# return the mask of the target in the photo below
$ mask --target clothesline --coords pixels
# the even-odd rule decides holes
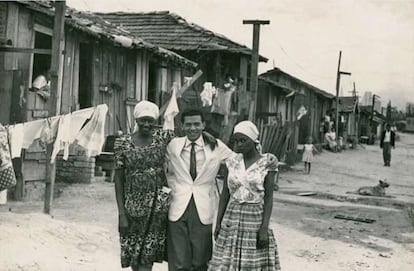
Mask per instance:
[[[104,133],[104,126],[108,107],[105,103],[94,107],[78,110],[71,113],[33,121],[5,126],[8,131],[9,137],[11,158],[16,158],[21,156],[21,150],[29,148],[36,140],[40,140],[43,144],[54,144],[50,163],[53,164],[58,153],[63,149],[64,151],[63,159],[67,160],[69,153],[69,146],[75,142],[86,150],[86,156],[92,156],[99,155],[105,140]],[[88,119],[89,121],[85,124]]]

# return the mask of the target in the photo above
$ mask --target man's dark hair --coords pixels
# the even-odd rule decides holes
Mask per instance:
[[[184,121],[185,117],[190,116],[200,116],[203,123],[205,120],[204,114],[200,109],[194,108],[189,108],[185,110],[184,111],[181,115],[181,122],[184,123]]]

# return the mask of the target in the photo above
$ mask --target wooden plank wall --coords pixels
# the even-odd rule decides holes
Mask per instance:
[[[126,128],[126,113],[124,109],[124,104],[127,94],[128,86],[127,81],[128,75],[127,66],[127,55],[126,51],[120,48],[116,48],[111,46],[107,46],[96,43],[94,47],[94,59],[92,74],[93,74],[92,93],[92,105],[104,104],[108,104],[108,113],[105,128],[105,135],[110,135],[116,133],[117,130]],[[109,91],[102,91],[105,87]]]
[[[65,31],[65,40],[66,40],[64,49],[65,51],[63,66],[62,92],[61,99],[61,114],[66,114],[75,110],[77,99],[75,105],[73,98],[78,89],[77,79],[75,82],[75,78],[79,78],[79,70],[75,70],[75,66],[79,67],[79,63],[75,63],[79,61],[79,43],[76,36],[73,32],[69,31]],[[76,91],[73,90],[76,88]]]
[[[9,3],[9,11],[13,10],[12,14],[9,16],[8,20],[14,22],[12,23],[10,21],[8,28],[8,33],[12,38],[13,46],[20,47],[33,48],[34,39],[33,26],[33,21],[31,16],[28,10],[24,9],[19,9],[17,5]],[[29,54],[14,54],[13,58],[14,58],[17,64],[14,68],[20,71],[22,76],[22,80],[25,86],[26,98],[26,109],[34,109],[35,107],[36,99],[35,94],[27,91],[31,81],[32,61],[33,56]],[[26,116],[28,121],[32,119],[32,111],[28,111]],[[14,92],[21,92],[17,85],[13,91]],[[13,24],[14,26],[9,28]],[[19,27],[15,27],[16,24]],[[13,15],[15,17],[10,17]]]

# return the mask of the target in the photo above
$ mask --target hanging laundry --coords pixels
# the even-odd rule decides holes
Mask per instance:
[[[223,115],[230,115],[231,98],[234,91],[231,90],[227,91],[220,89],[216,89],[216,95],[213,101],[211,112]]]
[[[297,120],[300,120],[303,116],[307,114],[307,111],[305,107],[303,106],[301,106],[297,112],[296,114],[297,118]]]
[[[166,130],[174,130],[175,126],[174,125],[174,120],[175,116],[179,113],[179,108],[177,102],[176,93],[178,90],[178,85],[177,83],[173,83],[172,90],[172,94],[168,105],[164,114],[164,120],[163,129]]]
[[[69,142],[72,143],[74,142],[76,136],[82,128],[85,123],[87,119],[90,119],[96,108],[92,107],[93,108],[88,108],[76,111],[71,113],[71,125]]]
[[[203,90],[200,94],[201,99],[203,108],[204,107],[211,106],[213,97],[216,93],[216,89],[212,84],[211,82],[205,82],[203,85]]]
[[[59,122],[57,134],[54,144],[53,149],[51,156],[50,163],[54,163],[57,155],[62,148],[64,151],[63,159],[66,161],[69,155],[69,149],[71,130],[71,116],[72,115],[68,114],[60,117]]]
[[[22,147],[23,149],[27,149],[33,142],[36,139],[40,138],[41,133],[45,124],[45,120],[41,118],[41,120],[32,121],[30,122],[24,123],[24,131]]]
[[[74,140],[77,140],[77,144],[81,146],[86,149],[86,156],[92,156],[98,155],[101,153],[103,145],[105,141],[104,130],[106,115],[108,111],[108,107],[105,103],[101,105],[97,106],[90,120],[80,131],[76,136]]]
[[[6,128],[0,124],[0,191],[4,190],[16,185],[16,179],[11,159],[9,147],[9,140],[8,133]]]
[[[10,150],[11,154],[11,159],[16,158],[21,156],[21,151],[23,143],[24,129],[24,125],[22,124],[17,124],[9,127]]]

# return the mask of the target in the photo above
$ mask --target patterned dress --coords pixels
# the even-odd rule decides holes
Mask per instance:
[[[168,218],[168,199],[163,192],[163,187],[167,186],[166,178],[163,170],[166,147],[174,135],[172,131],[165,131],[157,129],[153,131],[151,144],[143,147],[135,146],[130,135],[125,135],[116,139],[114,149],[117,167],[123,169],[125,174],[124,191],[125,208],[129,224],[128,233],[125,235],[120,235],[121,251],[121,264],[123,268],[125,267],[141,265],[150,265],[156,262],[161,262],[165,259],[166,245],[166,233]]]
[[[239,154],[225,161],[229,172],[228,177],[228,186],[230,194],[230,199],[222,221],[220,230],[209,266],[209,271],[234,271],[238,270],[253,271],[269,271],[280,270],[279,261],[276,242],[272,230],[268,230],[269,242],[268,248],[256,249],[258,232],[263,219],[264,207],[264,179],[269,171],[276,171],[276,168],[266,168],[270,158],[268,154],[264,154],[259,160],[246,169],[244,163],[242,155]]]

